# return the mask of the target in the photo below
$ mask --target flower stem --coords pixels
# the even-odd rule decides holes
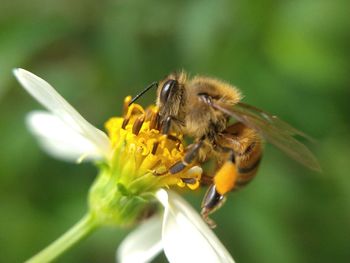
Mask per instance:
[[[98,225],[98,223],[94,216],[90,213],[88,213],[78,222],[70,229],[50,245],[28,260],[27,259],[26,263],[43,263],[50,262],[55,259],[62,254],[68,249],[84,238],[94,230],[95,230]]]

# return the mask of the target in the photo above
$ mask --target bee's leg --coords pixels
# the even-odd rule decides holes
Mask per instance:
[[[177,162],[170,167],[169,170],[162,173],[153,172],[153,174],[157,176],[164,175],[168,173],[172,174],[176,174],[182,171],[188,166],[197,158],[199,151],[199,150],[203,144],[203,139],[201,139],[201,140],[188,146],[189,151],[186,151],[184,158],[180,161]],[[182,178],[184,182],[188,183],[192,183],[186,179],[187,178]]]
[[[162,173],[153,172],[153,174],[157,176],[164,175],[168,173],[172,174],[176,174],[182,171],[194,161],[198,155],[200,147],[201,147],[203,143],[203,139],[201,139],[201,140],[188,146],[188,150],[187,150],[183,159],[177,162],[170,167],[169,170]],[[191,183],[191,182],[195,183],[196,182],[191,179],[182,178],[182,180],[186,183],[192,184]],[[210,180],[208,175],[207,177],[207,182]]]
[[[152,109],[153,108],[148,108],[145,113],[145,121],[149,121],[149,127],[150,129],[161,130],[162,133],[168,137],[166,138],[177,142],[179,146],[181,144],[181,140],[176,137],[172,135],[168,134],[170,129],[171,123],[171,117],[168,117],[166,121],[161,124],[160,121],[160,116],[158,110]],[[159,142],[155,142],[152,149],[151,154],[156,154],[159,144]]]
[[[171,126],[172,118],[173,117],[169,116],[162,122],[161,127],[161,133],[167,135],[169,134]]]
[[[222,206],[225,200],[225,194],[233,188],[237,175],[235,163],[235,156],[233,150],[228,148],[220,147],[224,152],[228,152],[229,156],[226,162],[222,165],[213,178],[213,182],[208,189],[204,197],[201,205],[202,209],[201,214],[203,218],[208,224],[210,227],[214,228],[216,225],[214,221],[208,217],[209,215],[214,212]]]
[[[161,127],[160,129],[161,133],[167,136],[167,139],[169,139],[176,142],[178,148],[181,143],[181,140],[175,136],[171,135],[170,132],[171,128],[171,124],[174,120],[175,119],[171,116],[169,116],[161,123]]]
[[[191,163],[197,158],[199,151],[203,144],[203,139],[202,139],[197,142],[193,144],[190,146],[188,151],[186,151],[185,155],[183,159],[184,160],[179,161],[170,167],[169,172],[171,174],[175,174],[180,172],[183,170]]]
[[[209,176],[204,170],[203,173],[202,173],[200,182],[202,186],[210,186],[213,182],[213,178],[210,174]]]
[[[216,224],[213,220],[209,218],[209,214],[213,213],[216,210],[224,203],[225,199],[224,195],[221,195],[221,194],[217,192],[215,183],[214,185],[213,183],[208,189],[203,199],[202,204],[202,209],[201,213],[202,217],[205,221],[211,228],[215,228]]]

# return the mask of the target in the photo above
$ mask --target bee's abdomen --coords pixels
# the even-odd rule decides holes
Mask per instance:
[[[237,189],[242,187],[248,184],[256,175],[262,156],[262,146],[260,141],[255,141],[250,144],[242,154],[238,154],[235,159],[236,166],[237,172],[237,180],[236,180],[234,189]]]

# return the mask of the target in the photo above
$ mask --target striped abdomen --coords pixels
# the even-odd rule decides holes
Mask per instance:
[[[230,158],[227,158],[227,155],[224,155],[226,159],[221,159],[222,170],[221,167],[213,179],[219,193],[224,194],[232,190],[240,188],[249,183],[256,175],[262,156],[262,143],[261,138],[257,132],[241,123],[235,123],[226,129],[218,142],[226,151],[232,151],[234,157],[231,162]]]

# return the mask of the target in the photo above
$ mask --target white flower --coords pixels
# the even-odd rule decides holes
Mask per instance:
[[[109,158],[111,150],[109,140],[106,134],[92,125],[86,120],[47,82],[35,75],[23,69],[14,69],[14,74],[18,80],[30,95],[31,95],[50,112],[33,112],[27,116],[27,123],[31,132],[38,137],[40,143],[47,152],[53,156],[67,160],[71,160],[75,161],[85,155],[94,158]]]
[[[118,250],[118,259],[120,263],[143,262],[150,262],[163,248],[169,262],[235,262],[218,239],[201,218],[182,198],[173,192],[160,189],[155,195],[164,208],[164,213],[148,220],[142,224],[125,239]],[[62,97],[46,81],[23,69],[15,69],[14,74],[25,89],[49,111],[36,111],[29,114],[27,118],[27,123],[31,132],[37,137],[42,148],[53,156],[66,160],[75,161],[82,158],[86,160],[107,159],[111,158],[112,151],[108,137],[105,133],[95,127],[87,121]]]
[[[174,192],[161,189],[157,193],[157,197],[164,207],[163,220],[161,225],[159,221],[161,216],[156,216],[143,223],[124,240],[117,251],[117,258],[119,263],[138,263],[149,262],[163,249],[166,256],[169,262],[194,263],[192,262],[210,263],[217,262],[223,263],[234,262],[232,257],[212,231],[193,208],[182,198]]]

